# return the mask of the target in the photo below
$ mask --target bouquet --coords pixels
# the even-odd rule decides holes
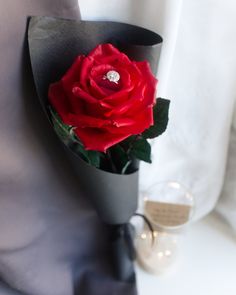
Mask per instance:
[[[46,114],[59,138],[64,144],[75,168],[78,173],[78,182],[86,195],[92,199],[96,210],[104,223],[108,225],[110,233],[109,237],[113,251],[113,264],[119,279],[127,281],[134,278],[133,262],[132,228],[128,222],[137,209],[138,187],[138,169],[140,160],[151,163],[151,148],[149,140],[161,135],[167,127],[168,119],[169,100],[161,98],[156,98],[156,90],[157,80],[154,75],[154,70],[157,66],[162,38],[157,34],[142,28],[126,24],[110,22],[85,22],[46,17],[32,17],[29,24],[28,35],[29,46],[32,68],[38,95]]]

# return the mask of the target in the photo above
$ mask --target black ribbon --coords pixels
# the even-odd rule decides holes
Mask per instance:
[[[133,262],[136,258],[136,253],[134,243],[135,229],[133,225],[129,222],[124,224],[117,225],[113,225],[109,226],[110,232],[110,240],[112,247],[112,252],[114,267],[116,271],[115,275],[118,280],[126,281],[130,282],[134,281],[135,277],[134,267]],[[132,216],[142,217],[147,225],[152,235],[152,244],[154,241],[154,231],[152,226],[150,222],[146,216],[140,213],[136,213]]]
[[[136,256],[135,251],[133,240],[134,240],[134,232],[135,234],[134,227],[129,223],[118,225],[113,225],[109,226],[110,237],[112,256],[113,257],[112,261],[114,265],[115,275],[118,280],[124,281],[131,282],[135,280],[135,276],[133,262]]]

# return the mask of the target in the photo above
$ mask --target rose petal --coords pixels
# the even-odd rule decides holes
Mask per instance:
[[[75,84],[73,88],[72,87],[72,92],[76,97],[81,99],[88,103],[93,103],[98,104],[98,100],[92,96],[88,93],[86,92],[81,88],[80,88],[79,84]]]
[[[91,95],[97,97],[98,99],[102,99],[102,98],[106,97],[107,94],[106,93],[102,88],[98,86],[96,82],[91,78],[90,77],[89,84],[90,82],[89,89],[89,93],[93,94]]]
[[[103,127],[107,130],[108,133],[121,134],[129,133],[134,135],[135,134],[141,134],[141,133],[152,125],[153,125],[153,108],[149,107],[145,109],[140,113],[134,117],[132,117],[130,121],[128,121],[128,117],[127,119],[127,123],[129,122],[129,124],[125,125],[117,125],[117,127],[114,123],[112,126],[107,126]]]
[[[125,127],[134,125],[135,121],[133,119],[129,118],[120,118],[113,120],[113,121],[112,125],[119,128],[121,127]]]
[[[109,43],[105,43],[107,44],[101,44],[99,45],[91,51],[88,55],[88,57],[91,57],[95,59],[101,57],[112,55],[119,55],[120,53],[120,51],[111,44]]]
[[[109,120],[106,120],[82,114],[76,115],[78,114],[74,114],[70,113],[68,117],[69,117],[71,124],[72,125],[74,126],[83,128],[88,127],[93,127],[100,128],[107,125],[111,125],[113,123]]]
[[[70,112],[70,106],[64,91],[61,81],[59,82],[57,82],[50,85],[49,90],[48,97],[51,104],[62,119],[64,123],[70,125],[70,121],[68,117],[68,115]]]
[[[103,98],[119,90],[120,90],[120,82],[118,85],[114,83],[112,83],[104,77],[109,71],[114,70],[114,67],[108,64],[103,64],[95,66],[91,69],[90,77],[89,75],[88,81],[90,82],[89,92],[96,97],[101,98]]]
[[[106,99],[113,95],[115,93],[126,88],[130,87],[131,83],[130,75],[125,69],[121,68],[114,68],[114,66],[105,64],[101,64],[103,65],[94,66],[91,71],[89,79],[90,84],[89,91],[92,95],[99,98],[100,99]],[[112,82],[105,78],[107,73],[112,70],[117,71],[120,75],[120,80],[116,83]],[[116,105],[116,101],[112,98],[113,105]]]
[[[99,65],[94,65],[92,68],[89,76],[94,79],[96,80],[98,77],[102,77],[103,76],[109,71],[114,70],[114,66],[113,66],[109,64],[97,64]]]
[[[88,57],[84,58],[81,65],[80,78],[79,80],[80,86],[84,91],[89,92],[88,85],[88,78],[92,68],[94,64],[94,60],[91,58]]]
[[[99,101],[101,102],[98,102],[102,105],[107,107],[110,106],[111,112],[113,108],[114,110],[114,105],[118,105],[122,103],[123,101],[127,101],[129,97],[129,95],[132,90],[134,86],[132,85],[115,93]],[[107,114],[103,114],[106,116],[110,116],[109,111]]]
[[[139,68],[143,75],[143,80],[146,81],[147,86],[146,91],[145,97],[149,98],[150,99],[149,102],[152,103],[152,98],[154,102],[156,98],[156,88],[158,80],[156,78],[152,73],[150,66],[148,62],[144,61],[145,62],[134,62],[135,65]],[[154,96],[154,98],[151,97]]]
[[[123,62],[127,64],[127,63],[131,63],[130,58],[129,60],[128,56],[121,52],[111,44],[107,43],[106,44],[102,44],[98,45],[93,51],[92,50],[88,56],[92,58],[100,63],[113,64],[116,62]]]
[[[138,90],[136,88],[134,92],[129,93],[129,99],[121,104],[117,107],[114,107],[109,111],[104,114],[106,117],[119,116],[125,114],[128,110],[132,109],[132,111],[135,107],[136,106],[141,104],[141,102],[144,98],[144,94],[146,86],[144,85],[141,86],[143,87],[139,87]],[[142,105],[143,107],[143,104]]]
[[[108,133],[106,130],[94,128],[76,128],[74,131],[81,141],[85,147],[86,150],[93,150],[102,152],[106,152],[107,149],[112,146],[122,141],[131,135],[132,134],[116,134]]]
[[[80,55],[82,56],[78,56],[72,65],[66,73],[61,80],[62,80],[63,87],[66,93],[69,95],[71,94],[71,90],[74,83],[78,81],[79,81],[80,76],[81,66],[82,62],[85,57],[86,56]]]

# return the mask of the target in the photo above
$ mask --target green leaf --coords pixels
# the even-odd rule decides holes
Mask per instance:
[[[103,154],[97,151],[90,151],[85,150],[83,145],[80,141],[78,137],[76,135],[73,130],[73,127],[68,125],[63,122],[58,114],[50,107],[49,109],[51,114],[51,117],[55,132],[56,132],[59,137],[64,143],[66,145],[85,160],[87,162],[93,166],[98,167],[100,167],[100,158]]]
[[[134,142],[133,141],[132,147],[130,151],[130,155],[134,156],[135,157],[140,160],[150,163],[152,162],[151,159],[151,147],[149,143],[146,139],[142,138],[139,138],[139,139]]]
[[[153,138],[157,137],[163,133],[166,130],[168,122],[168,117],[170,101],[166,99],[160,98],[158,98],[156,102],[156,104],[153,109],[154,125],[152,126],[148,129],[143,132],[142,135],[145,138]]]
[[[86,151],[84,149],[84,152],[86,152],[86,156],[88,160],[89,164],[98,168],[100,167],[100,159],[102,154],[100,152],[96,151]]]
[[[51,118],[54,128],[54,129],[57,134],[63,141],[63,142],[67,140],[72,137],[71,131],[72,127],[68,125],[64,124],[59,115],[51,108],[49,108],[51,114]]]
[[[80,156],[87,162],[93,166],[97,167],[98,169],[100,166],[100,158],[102,157],[102,153],[98,152],[99,151],[85,150],[83,145],[79,142],[73,145],[75,146],[71,147],[70,147],[74,152]]]
[[[137,135],[132,135],[130,136],[121,142],[120,144],[124,150],[129,150],[129,149],[132,145],[133,142],[137,139]]]
[[[113,163],[121,174],[125,174],[126,170],[128,167],[130,163],[130,160],[127,153],[124,149],[120,144],[117,144],[110,148],[110,151]]]

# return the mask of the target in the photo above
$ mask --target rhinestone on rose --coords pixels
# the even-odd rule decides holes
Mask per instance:
[[[112,71],[108,71],[104,77],[104,79],[108,79],[110,82],[114,82],[114,83],[118,84],[118,82],[120,79],[120,75],[117,71],[111,70]]]

